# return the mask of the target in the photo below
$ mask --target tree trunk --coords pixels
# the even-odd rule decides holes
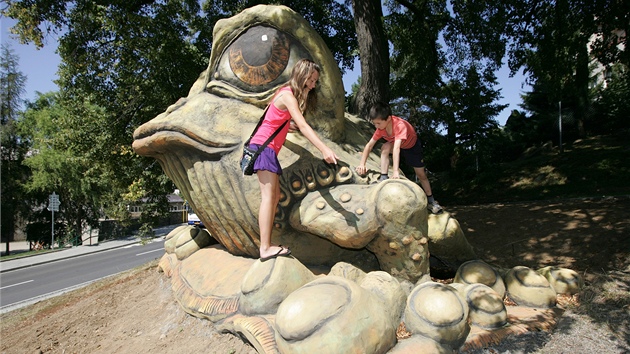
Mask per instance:
[[[356,29],[360,57],[361,73],[361,80],[355,103],[355,111],[359,117],[367,118],[369,110],[373,104],[379,101],[389,103],[389,76],[390,70],[388,42],[383,27],[383,14],[380,0],[351,0],[354,12],[354,21]]]
[[[585,43],[583,47],[579,52],[577,56],[576,78],[575,80],[577,92],[577,108],[575,113],[578,134],[580,138],[584,138],[586,135],[584,124],[588,114],[590,98],[589,97],[589,73],[590,75],[589,66],[589,61],[587,49],[587,44]]]

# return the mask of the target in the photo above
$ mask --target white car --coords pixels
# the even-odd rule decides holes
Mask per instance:
[[[203,223],[201,221],[198,216],[194,213],[193,212],[189,212],[188,215],[188,224],[191,225],[202,227],[204,227]]]

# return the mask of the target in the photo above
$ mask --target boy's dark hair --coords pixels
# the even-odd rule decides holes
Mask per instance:
[[[381,102],[376,102],[371,108],[369,112],[369,117],[370,121],[374,120],[375,119],[379,119],[386,120],[391,114],[391,109],[389,105],[385,103]]]

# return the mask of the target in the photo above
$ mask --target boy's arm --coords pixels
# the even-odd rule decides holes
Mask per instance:
[[[366,145],[363,150],[360,164],[355,169],[360,175],[364,175],[367,171],[366,167],[365,166],[368,157],[376,142],[376,140],[372,139],[370,139],[370,140]]]
[[[400,152],[402,141],[401,139],[396,139],[393,145],[392,155],[393,165],[393,174],[391,178],[396,179],[400,178],[399,174],[400,158]]]

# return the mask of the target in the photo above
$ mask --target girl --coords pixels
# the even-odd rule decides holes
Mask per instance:
[[[281,124],[292,119],[296,129],[300,131],[312,144],[320,150],[326,162],[336,164],[338,157],[329,147],[324,144],[305,120],[303,114],[308,110],[313,110],[316,105],[316,94],[315,89],[321,70],[317,64],[308,59],[302,59],[295,64],[288,82],[278,89],[273,98],[262,124],[250,141],[250,147],[257,148],[265,142]],[[284,143],[291,124],[286,124],[276,137],[266,146],[257,159],[254,165],[254,171],[258,176],[262,199],[259,212],[260,244],[259,250],[261,262],[279,256],[288,256],[291,252],[288,248],[280,246],[271,246],[270,242],[274,218],[280,197],[279,176],[282,172],[277,156]]]

